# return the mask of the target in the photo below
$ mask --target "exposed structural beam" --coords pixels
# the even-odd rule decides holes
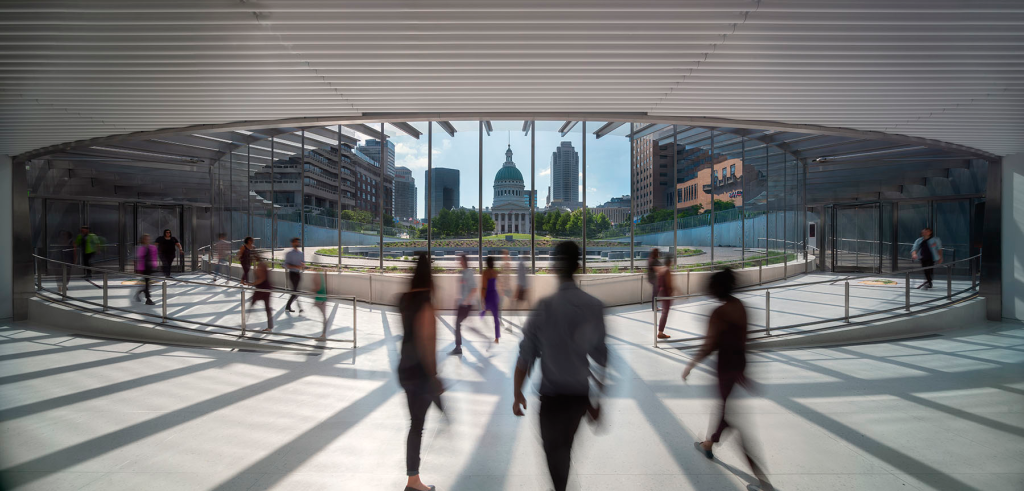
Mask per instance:
[[[573,128],[579,121],[566,121],[558,130],[562,137],[565,137]]]
[[[671,126],[667,124],[661,124],[651,123],[643,126],[637,130],[631,135],[634,139],[643,137],[654,133],[665,128]]]
[[[594,134],[598,140],[599,139],[609,134],[616,129],[625,124],[624,122],[609,122],[594,131]]]
[[[438,126],[450,136],[453,137],[455,136],[456,130],[454,126],[450,122],[446,121],[437,121]]]
[[[487,136],[490,136],[493,131],[493,127],[490,120],[483,120],[482,123]]]
[[[329,140],[337,141],[340,139],[342,143],[347,143],[353,145],[357,145],[360,141],[353,137],[344,134],[339,131],[338,126],[334,126],[332,127],[312,127],[306,129],[307,135],[311,133]]]
[[[522,131],[524,132],[524,136],[527,136],[532,128],[533,124],[533,121],[529,120],[525,120],[523,124]]]
[[[376,130],[369,126],[364,124],[345,124],[342,126],[346,127],[371,138],[377,139],[378,141],[382,141],[386,138],[380,131]]]
[[[422,134],[422,133],[410,124],[403,122],[391,122],[390,125],[394,127],[412,137],[418,140]]]

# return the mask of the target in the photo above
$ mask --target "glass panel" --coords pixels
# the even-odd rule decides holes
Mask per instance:
[[[453,271],[458,269],[457,255],[467,255],[471,269],[480,267],[479,252],[480,243],[479,234],[480,173],[479,168],[479,122],[475,121],[451,122],[456,131],[454,137],[443,131],[441,123],[434,123],[433,130],[431,184],[431,208],[428,218],[433,236],[432,253],[435,266]]]
[[[742,203],[744,218],[744,256],[748,258],[764,258],[767,244],[767,217],[766,213],[767,197],[767,156],[765,152],[766,145],[755,140],[747,139],[744,145],[745,149],[744,154],[741,195],[736,200]]]
[[[962,200],[940,201],[935,202],[935,235],[942,243],[942,258],[944,262],[951,262],[969,257],[970,247],[970,200]],[[953,275],[969,275],[969,265],[965,262],[954,266]],[[945,274],[945,270],[936,270],[940,273]]]
[[[878,272],[879,220],[879,204],[874,204],[853,206],[835,206],[836,252],[836,261],[835,272]]]
[[[587,265],[596,272],[605,273],[628,272],[629,264],[630,218],[630,184],[628,172],[629,152],[628,125],[621,126],[599,139],[594,132],[603,127],[606,122],[587,122],[587,161],[588,251],[594,251]]]
[[[899,269],[913,269],[921,266],[920,264],[912,260],[911,255],[912,244],[921,236],[921,230],[929,226],[930,219],[929,215],[930,209],[928,202],[897,202],[898,215],[897,219],[898,223],[897,232],[898,241],[897,248],[897,264]]]
[[[509,269],[514,267],[511,261],[528,260],[530,251],[530,209],[529,196],[532,183],[530,173],[530,136],[522,131],[523,121],[492,121],[493,132],[488,136],[485,132],[483,140],[483,185],[482,192],[484,208],[484,248],[488,255],[501,254],[500,266]]]
[[[92,232],[98,236],[98,244],[96,252],[91,261],[93,266],[113,270],[119,270],[118,252],[119,248],[119,208],[117,204],[88,203],[88,221]]]
[[[74,238],[80,234],[79,227],[84,224],[81,214],[81,204],[76,201],[46,200],[46,257],[62,262],[80,264],[81,260],[74,245]],[[60,270],[58,267],[57,272],[49,271],[50,274],[58,274]]]
[[[538,213],[537,222],[537,267],[542,270],[550,266],[548,259],[552,249],[558,241],[567,239],[576,241],[582,245],[582,213],[581,209],[582,165],[582,126],[579,122],[563,137],[559,131],[565,121],[536,121],[536,142],[538,191],[547,191],[545,214]]]

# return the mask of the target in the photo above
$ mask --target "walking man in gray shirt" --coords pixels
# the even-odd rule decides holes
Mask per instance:
[[[303,252],[300,250],[301,242],[299,238],[294,238],[291,240],[292,250],[286,253],[285,258],[285,266],[292,292],[297,292],[301,281],[301,272],[305,269]],[[286,309],[287,312],[295,312],[290,306],[298,299],[298,295],[292,294],[287,302]],[[301,303],[297,302],[299,308],[299,312],[302,313]]]
[[[455,338],[456,346],[448,355],[462,355],[462,342],[461,329],[462,323],[469,315],[477,290],[475,278],[473,270],[468,267],[468,260],[464,254],[460,258],[461,269],[460,286],[460,297],[457,303],[457,314],[455,328]]]
[[[589,399],[591,367],[588,357],[601,367],[595,376],[598,388],[602,387],[603,371],[607,365],[608,353],[605,341],[606,333],[601,302],[578,288],[573,281],[573,276],[579,265],[580,248],[572,241],[559,243],[555,250],[556,269],[561,284],[555,294],[540,301],[528,319],[523,331],[524,338],[520,345],[520,355],[515,372],[513,413],[521,417],[527,404],[522,387],[537,358],[541,358],[542,378],[540,388],[540,430],[550,474],[556,491],[565,491],[570,468],[571,449],[580,420],[587,414],[594,420],[599,419],[600,405]]]

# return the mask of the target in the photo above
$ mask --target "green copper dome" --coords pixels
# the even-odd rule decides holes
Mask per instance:
[[[514,166],[503,166],[497,173],[495,177],[495,182],[502,181],[506,181],[513,180],[523,182],[524,180],[522,173]]]

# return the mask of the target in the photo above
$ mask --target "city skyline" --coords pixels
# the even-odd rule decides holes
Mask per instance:
[[[489,136],[485,132],[483,138],[483,189],[478,191],[479,173],[479,138],[477,121],[452,122],[457,131],[453,138],[435,124],[433,128],[433,167],[460,170],[460,206],[468,208],[477,207],[482,193],[484,208],[490,207],[493,202],[493,178],[504,162],[504,151],[510,147],[516,156],[517,165],[523,174],[526,191],[531,189],[530,160],[531,137],[522,131],[523,121],[492,121],[493,130]],[[616,197],[630,194],[629,161],[628,125],[623,125],[610,135],[597,139],[592,133],[604,122],[587,122],[587,204],[592,208]],[[537,121],[535,161],[538,198],[538,209],[543,207],[547,188],[551,183],[550,154],[564,141],[568,141],[580,155],[579,195],[581,202],[583,197],[582,167],[584,162],[582,124],[578,124],[564,137],[557,131],[564,122],[556,121]],[[427,167],[427,124],[423,122],[409,123],[423,133],[418,140],[389,126],[385,126],[385,131],[395,146],[395,165],[409,168],[415,176],[423,177]],[[424,219],[428,213],[425,191],[417,195],[417,208]],[[355,136],[362,144],[371,137],[356,132]],[[421,185],[427,190],[425,179]],[[379,125],[370,125],[376,130]]]

